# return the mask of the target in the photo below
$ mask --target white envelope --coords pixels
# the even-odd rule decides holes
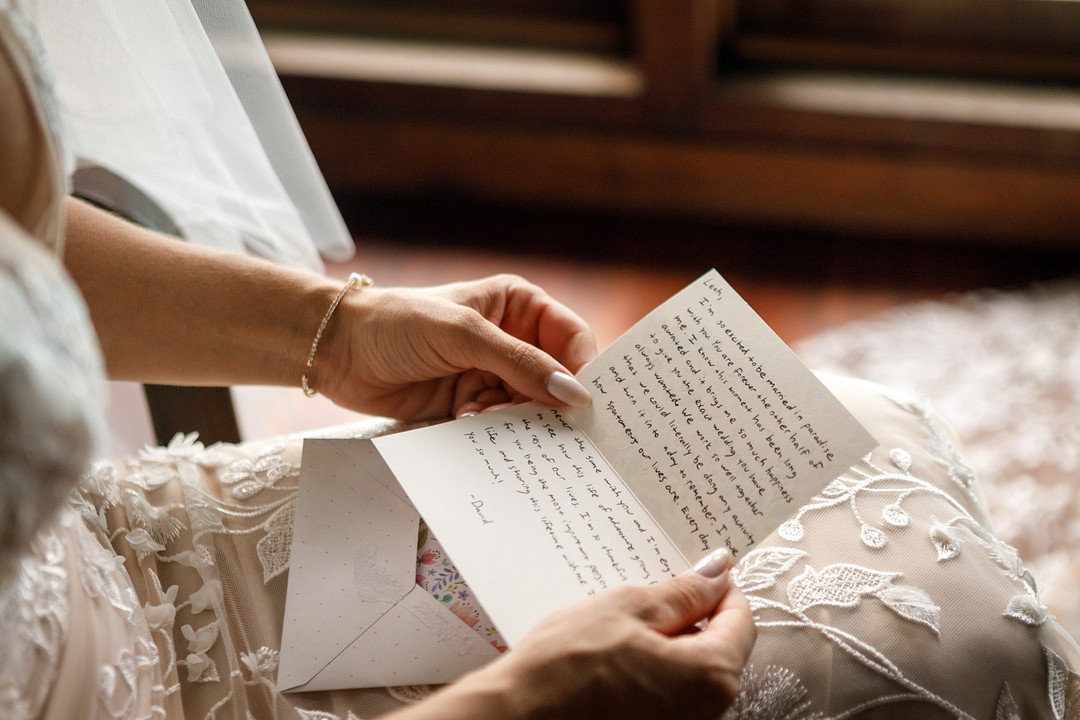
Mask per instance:
[[[415,583],[419,516],[370,440],[307,439],[304,444],[300,488],[297,501],[277,687],[284,692],[445,683],[499,656],[498,650]]]

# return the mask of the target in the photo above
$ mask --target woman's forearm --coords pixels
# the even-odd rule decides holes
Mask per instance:
[[[107,370],[111,378],[161,383],[217,385],[262,384],[298,386],[306,373],[308,387],[348,409],[406,419],[448,417],[464,408],[472,412],[529,397],[552,404],[588,404],[589,394],[569,376],[595,355],[595,341],[586,323],[539,288],[516,276],[501,276],[429,288],[372,288],[348,293],[338,281],[242,255],[202,248],[146,230],[78,200],[68,200],[65,263],[83,293],[104,351]],[[311,370],[305,365],[323,318],[328,318]],[[341,301],[330,316],[328,311],[340,293]]]
[[[104,353],[110,378],[177,384],[298,384],[313,335],[340,284],[319,276],[246,256],[202,248],[146,230],[76,199],[67,202],[67,226],[64,262],[85,297]]]

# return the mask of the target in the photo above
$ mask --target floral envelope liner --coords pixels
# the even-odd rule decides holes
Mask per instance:
[[[438,541],[429,530],[427,524],[421,519],[418,533],[416,583],[435,598],[446,605],[450,611],[500,652],[504,652],[508,649],[506,644],[483,609]]]

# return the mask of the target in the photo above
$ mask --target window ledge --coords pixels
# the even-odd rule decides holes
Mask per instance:
[[[463,45],[362,38],[270,33],[263,38],[273,63],[281,74],[326,79],[511,92],[542,93],[560,95],[635,98],[644,92],[644,80],[630,62],[586,53],[508,49]]]
[[[723,95],[750,99],[793,110],[882,118],[891,118],[1037,129],[1080,131],[1080,91],[1053,86],[1029,86],[1013,83],[815,72],[787,72],[730,80],[721,84]]]

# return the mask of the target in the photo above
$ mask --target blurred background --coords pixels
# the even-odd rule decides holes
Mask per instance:
[[[411,195],[439,202],[426,215],[462,203],[657,215],[744,226],[932,242],[1063,245],[1076,239],[1080,109],[1074,88],[1080,77],[1080,4],[1065,0],[349,0],[248,0],[327,178],[364,233],[379,201]]]

